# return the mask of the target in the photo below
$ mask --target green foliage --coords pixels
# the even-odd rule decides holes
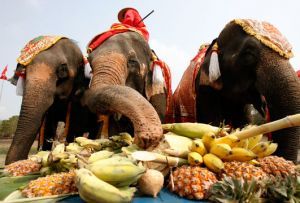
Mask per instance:
[[[16,116],[13,116],[11,117],[7,120],[5,120],[1,121],[0,126],[0,138],[11,138],[12,136],[15,132],[17,127],[18,119],[20,117]]]
[[[283,177],[285,178],[280,177],[272,179],[269,180],[266,185],[266,193],[265,197],[268,201],[266,202],[278,202],[295,203],[299,203],[300,201],[300,176],[290,176],[286,177]]]
[[[221,181],[219,181],[212,186],[210,190],[209,196],[209,200],[220,203],[258,203],[262,202],[261,198],[260,197],[262,193],[262,191],[261,187],[258,182],[254,179],[251,181],[247,181],[243,179],[235,179],[230,177],[226,177]]]
[[[35,175],[31,175],[16,177],[4,177],[0,178],[0,184],[1,188],[0,193],[0,200],[3,200],[7,195],[21,187],[27,185],[30,180],[32,180],[36,179],[42,175],[39,174],[33,174]]]

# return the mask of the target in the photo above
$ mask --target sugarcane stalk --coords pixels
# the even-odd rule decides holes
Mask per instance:
[[[263,124],[259,126],[254,126],[250,128],[238,132],[232,133],[237,136],[240,140],[255,136],[260,134],[264,134],[279,130],[286,128],[300,126],[300,114],[297,114],[293,115],[287,116],[281,119],[264,124]]]
[[[132,153],[132,157],[140,161],[149,161],[153,162],[166,164],[170,166],[180,166],[188,163],[186,159],[179,158],[177,157],[167,156],[157,153],[145,151],[137,151]]]

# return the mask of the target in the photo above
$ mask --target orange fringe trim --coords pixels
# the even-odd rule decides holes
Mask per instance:
[[[236,24],[241,26],[246,33],[253,36],[263,43],[265,45],[273,50],[277,52],[282,56],[288,59],[293,57],[294,56],[292,52],[293,51],[290,51],[286,52],[274,44],[274,43],[267,39],[263,36],[258,33],[257,33],[248,25],[242,20],[240,19],[236,19],[231,22],[234,22]]]

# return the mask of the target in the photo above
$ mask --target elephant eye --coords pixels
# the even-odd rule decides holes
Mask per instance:
[[[256,54],[252,52],[254,51],[247,49],[241,53],[240,60],[241,65],[249,67],[257,66],[256,65],[258,61],[258,58]]]

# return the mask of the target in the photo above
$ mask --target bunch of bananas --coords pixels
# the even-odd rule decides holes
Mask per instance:
[[[108,158],[99,159],[89,164],[84,168],[76,170],[76,185],[78,189],[80,197],[87,202],[129,202],[132,200],[136,187],[130,187],[130,185],[135,184],[141,176],[145,173],[146,169],[141,165],[136,164],[135,161],[129,158],[118,155],[114,155]],[[103,157],[107,156],[107,153],[103,153]]]
[[[188,154],[188,161],[190,165],[200,165],[204,163],[206,167],[215,172],[220,172],[224,167],[223,161],[250,161],[258,157],[263,157],[268,156],[275,152],[277,148],[277,143],[272,143],[268,141],[263,141],[262,139],[263,135],[262,134],[250,137],[250,138],[241,140],[233,133],[229,134],[221,127],[218,131],[216,127],[207,124],[195,123],[181,123],[179,124],[175,123],[173,124],[167,124],[162,127],[166,130],[168,130],[183,136],[187,136],[191,138],[194,138]],[[196,129],[198,133],[195,132]]]

